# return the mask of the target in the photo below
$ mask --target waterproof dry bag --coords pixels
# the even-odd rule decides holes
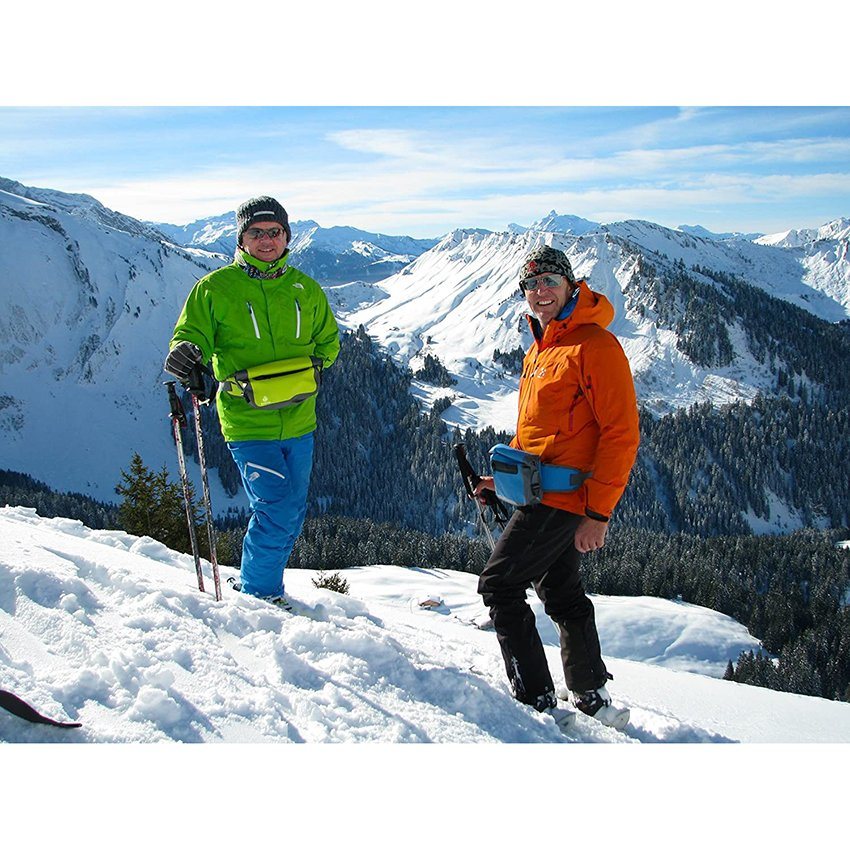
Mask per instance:
[[[275,409],[296,405],[317,394],[321,381],[322,360],[316,357],[303,356],[267,363],[238,371],[221,384],[221,389],[231,395],[240,396],[251,406],[258,409]]]

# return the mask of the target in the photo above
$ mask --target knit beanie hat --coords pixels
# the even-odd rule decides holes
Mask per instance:
[[[520,274],[520,281],[537,275],[551,273],[565,276],[571,285],[575,285],[576,280],[569,261],[565,253],[549,246],[544,245],[536,248],[529,253],[524,262]]]
[[[291,230],[288,220],[288,215],[280,203],[270,196],[261,196],[248,200],[239,206],[236,213],[237,231],[237,245],[241,245],[243,233],[255,222],[276,222],[282,225],[287,237],[287,242],[291,241]]]

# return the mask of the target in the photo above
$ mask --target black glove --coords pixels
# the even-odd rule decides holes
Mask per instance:
[[[194,368],[203,361],[203,355],[200,349],[194,344],[184,340],[170,350],[164,364],[164,370],[173,375],[181,382],[185,382],[190,376]]]

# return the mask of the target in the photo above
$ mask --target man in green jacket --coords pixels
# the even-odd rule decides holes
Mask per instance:
[[[237,209],[237,246],[234,262],[200,279],[190,293],[175,327],[164,369],[184,382],[198,365],[210,361],[217,381],[228,382],[237,372],[292,358],[312,357],[320,369],[332,365],[340,350],[338,327],[323,290],[313,279],[288,264],[291,231],[286,211],[274,198],[263,196],[247,201]],[[288,406],[258,408],[237,392],[220,391],[216,399],[222,433],[238,467],[252,513],[243,544],[240,591],[285,605],[283,574],[289,555],[303,524],[313,456],[313,433],[316,427],[315,395]]]

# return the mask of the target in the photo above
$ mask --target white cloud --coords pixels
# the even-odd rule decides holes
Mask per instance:
[[[565,155],[563,151],[576,148],[575,138],[564,140],[530,131],[528,144],[515,134],[502,135],[482,125],[478,132],[458,128],[446,133],[416,128],[349,128],[324,135],[333,145],[322,157],[307,159],[302,149],[297,156],[277,158],[258,148],[262,167],[218,167],[162,174],[154,178],[87,180],[82,176],[37,183],[68,191],[89,193],[109,206],[139,218],[180,223],[231,210],[252,194],[275,194],[295,219],[313,218],[324,225],[350,224],[385,232],[435,236],[459,226],[505,227],[509,222],[530,223],[552,208],[605,222],[618,218],[646,218],[676,224],[721,210],[740,215],[743,208],[810,198],[847,198],[850,138],[786,138],[775,141],[706,141],[663,148],[652,144],[637,146],[635,133],[587,139],[586,156]],[[646,137],[656,135],[662,123],[699,126],[706,114],[702,109],[682,109],[672,118],[643,125]],[[752,224],[748,229],[767,229],[771,224]],[[345,152],[338,157],[333,153],[334,146]],[[722,229],[743,229],[731,223]]]

